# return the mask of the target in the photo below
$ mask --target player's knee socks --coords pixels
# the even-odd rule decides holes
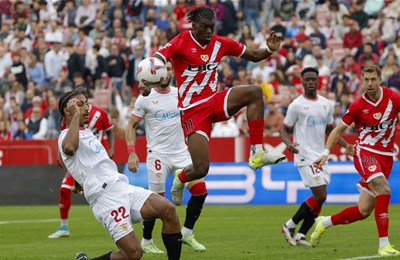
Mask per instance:
[[[306,202],[303,202],[298,210],[292,218],[293,221],[296,225],[302,220],[310,214],[312,214],[311,209],[307,204]]]
[[[363,219],[363,217],[358,208],[358,206],[353,206],[346,208],[340,212],[331,216],[331,220],[333,225],[344,224],[348,224]]]
[[[205,200],[208,193],[207,189],[206,188],[206,184],[203,182],[194,185],[190,190],[192,196],[189,201],[186,210],[186,217],[185,221],[184,226],[185,227],[189,229],[193,229],[194,226],[201,213],[203,206]]]
[[[264,120],[263,119],[259,120],[252,120],[248,122],[250,139],[250,145],[261,144],[263,143],[264,122]]]
[[[152,238],[152,233],[155,223],[155,219],[153,220],[149,220],[143,221],[143,238],[149,240],[153,239]]]
[[[110,260],[111,258],[111,253],[114,251],[112,251],[106,254],[92,259],[93,260]]]
[[[311,212],[304,218],[304,219],[302,224],[298,232],[299,233],[306,235],[307,233],[310,229],[314,223],[315,221],[316,215]]]
[[[71,204],[71,190],[66,188],[61,187],[60,190],[60,200],[59,198],[60,215],[61,219],[68,219],[68,215]]]
[[[182,235],[181,233],[171,234],[166,234],[162,233],[162,236],[163,242],[167,250],[168,258],[169,259],[173,260],[177,260],[180,259],[182,244]]]
[[[189,181],[187,177],[186,176],[185,172],[185,168],[179,173],[178,178],[182,183],[185,183]]]
[[[388,235],[389,216],[388,211],[389,203],[391,195],[387,194],[382,194],[384,195],[380,195],[376,196],[375,213],[375,219],[378,231],[379,238],[380,237],[387,237]]]
[[[313,196],[311,196],[305,200],[306,203],[309,207],[312,212],[313,212],[315,216],[319,216],[320,213],[322,208],[322,205],[321,205],[317,202]]]

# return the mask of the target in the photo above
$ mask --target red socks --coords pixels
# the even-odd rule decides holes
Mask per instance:
[[[353,206],[346,208],[340,212],[331,216],[331,220],[333,225],[344,224],[348,224],[363,219],[363,217],[359,211],[358,206]]]
[[[315,200],[313,196],[311,196],[305,200],[306,203],[310,208],[313,213],[317,216],[319,216],[320,212],[321,212],[322,206],[318,204]]]
[[[185,169],[183,169],[178,176],[179,180],[183,183],[185,183],[189,181],[185,174]]]
[[[60,201],[59,199],[60,215],[61,219],[68,219],[68,215],[71,204],[71,190],[66,188],[60,188]]]
[[[249,128],[250,141],[250,145],[257,144],[262,144],[263,142],[264,121],[263,119],[261,120],[253,120],[248,122]]]
[[[376,196],[375,213],[375,219],[378,231],[379,238],[380,237],[387,237],[388,235],[389,218],[388,209],[391,195],[387,194],[383,194],[385,195],[380,195]]]

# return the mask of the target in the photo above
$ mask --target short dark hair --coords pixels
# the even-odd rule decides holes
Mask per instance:
[[[77,91],[73,90],[73,91],[66,92],[60,96],[59,101],[58,108],[60,113],[63,119],[64,117],[65,119],[65,115],[63,110],[67,105],[69,100],[73,97],[78,95],[82,95],[83,94],[79,91]]]
[[[187,20],[191,22],[196,22],[199,20],[197,19],[204,18],[210,20],[215,19],[215,15],[214,11],[210,8],[204,7],[199,7],[189,12],[187,16]]]
[[[313,67],[308,67],[304,68],[301,72],[301,77],[303,78],[305,74],[305,73],[309,72],[313,72],[317,74],[318,77],[319,73],[318,69],[317,69]]]

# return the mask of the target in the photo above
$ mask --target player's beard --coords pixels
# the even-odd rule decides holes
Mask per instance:
[[[166,81],[162,82],[160,85],[161,88],[165,88],[169,87],[172,77],[171,77]]]

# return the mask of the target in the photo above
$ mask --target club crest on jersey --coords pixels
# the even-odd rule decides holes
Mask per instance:
[[[376,170],[377,166],[376,165],[372,165],[368,167],[368,169],[370,172],[374,172]]]
[[[201,57],[200,58],[205,62],[207,62],[209,60],[209,56],[204,54],[199,56]]]
[[[327,106],[326,105],[322,105],[323,109],[326,110],[327,108]]]
[[[379,120],[381,118],[382,114],[380,112],[378,113],[374,113],[373,116],[376,120]]]

